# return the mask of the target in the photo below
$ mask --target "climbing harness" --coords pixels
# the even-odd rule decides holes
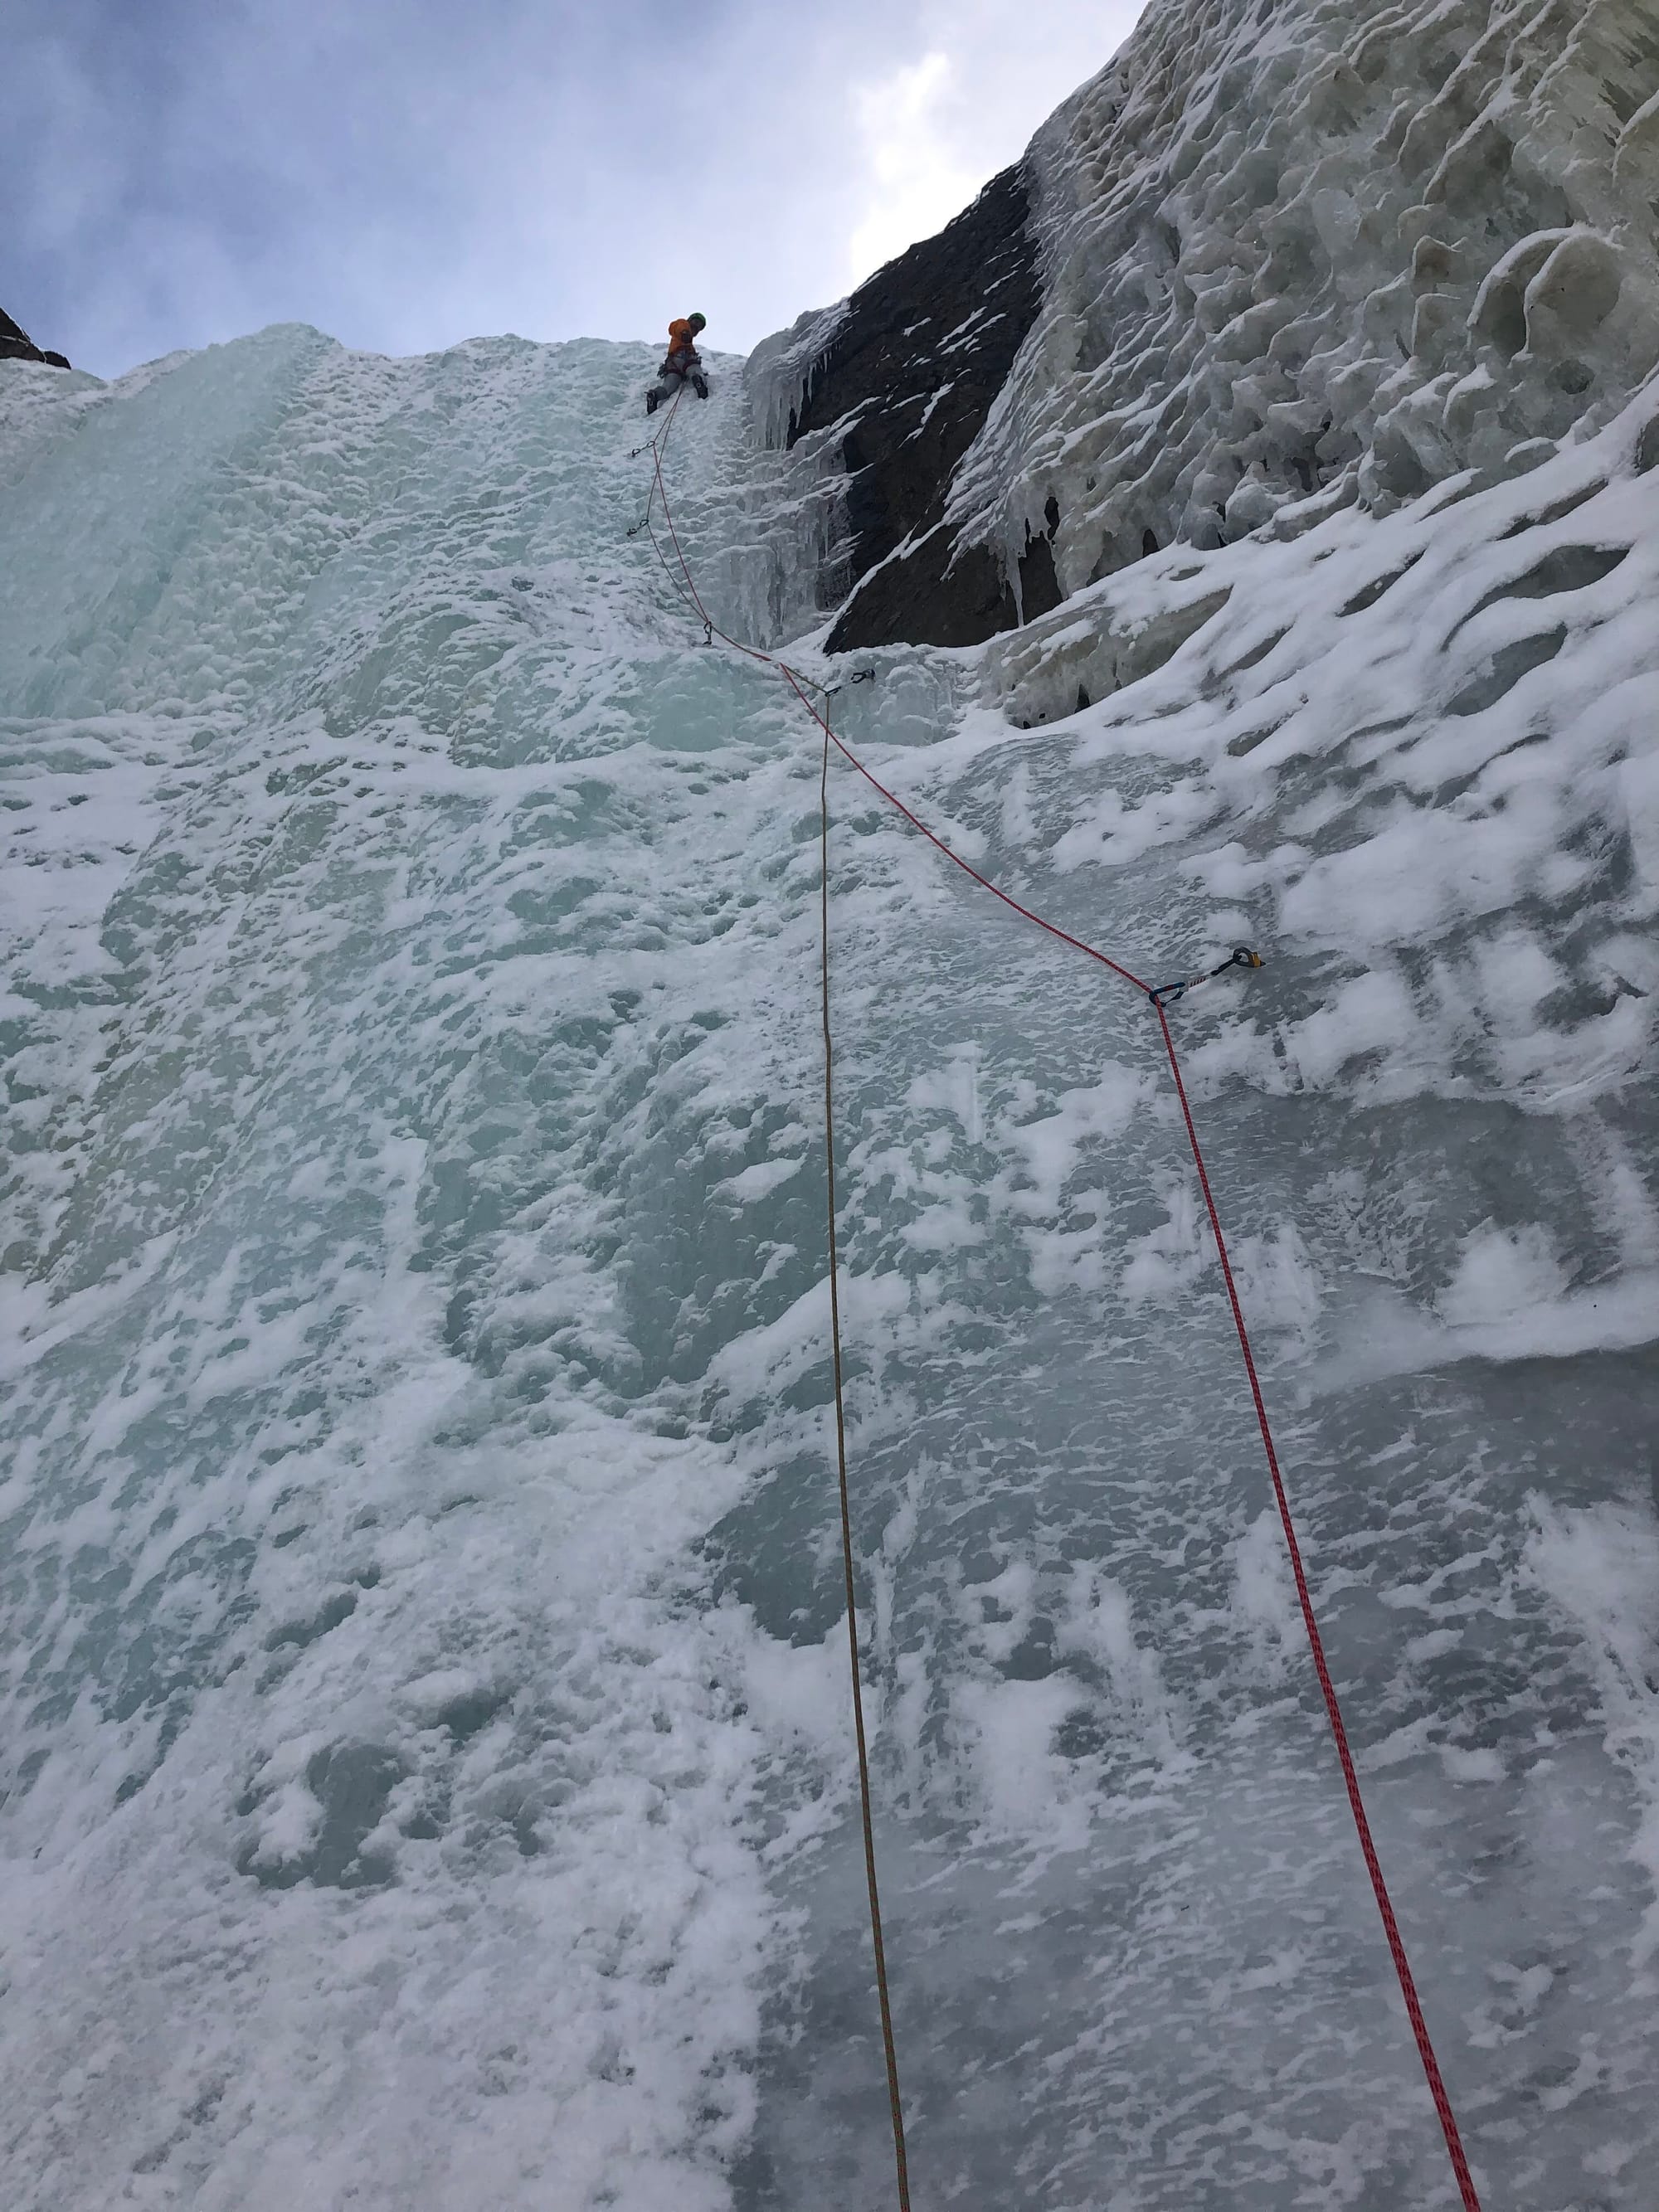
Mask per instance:
[[[891,2114],[900,2212],[909,2212],[908,2167],[878,1887],[868,1757],[860,1681],[845,1436],[834,1172],[832,1056],[829,997],[828,775],[830,747],[945,858],[1015,913],[1118,976],[1146,996],[1157,1017],[1215,1246],[1261,1437],[1312,1661],[1362,1854],[1417,2050],[1465,2212],[1481,2212],[1481,2205],[1425,2015],[1375,1841],[1334,1682],[1331,1676],[1297,1534],[1225,1240],[1169,1019],[1168,1008],[1189,992],[1236,968],[1257,969],[1265,963],[1250,947],[1239,946],[1212,970],[1169,984],[1152,987],[1120,962],[1018,901],[962,857],[873,774],[838,735],[807,692],[830,693],[780,659],[733,638],[716,626],[702,600],[678,535],[663,475],[662,457],[682,394],[677,394],[666,422],[645,448],[653,455],[653,480],[643,517],[663,571],[703,627],[705,644],[715,639],[741,656],[774,670],[786,681],[824,734],[821,782],[822,973],[831,1317],[838,1471],[855,1727],[871,1922]],[[680,573],[677,576],[650,519],[658,498]]]

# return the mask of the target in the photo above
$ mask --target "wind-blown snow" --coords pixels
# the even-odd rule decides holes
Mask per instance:
[[[817,746],[781,685],[703,646],[641,534],[643,348],[490,342],[389,363],[289,328],[112,385],[24,368],[0,389],[11,561],[0,591],[0,735],[6,783],[7,1456],[0,1480],[0,2055],[3,2197],[17,2207],[800,2207],[881,2201],[888,2154],[849,1775],[831,1467],[816,1022]],[[1269,957],[1174,1010],[1385,1859],[1472,2152],[1494,2203],[1641,2212],[1655,2153],[1659,1740],[1650,1394],[1659,1285],[1652,1109],[1658,531],[1650,392],[1517,481],[1453,485],[1382,518],[1342,510],[1293,538],[1146,559],[990,648],[817,663],[847,737],[998,881],[1150,975],[1177,975],[1244,939]],[[1312,1686],[1212,1248],[1146,1006],[983,897],[837,770],[833,917],[854,1454],[891,1957],[919,2203],[1232,2212],[1454,2202]],[[708,409],[681,410],[667,464],[683,538],[727,619],[775,623],[781,522],[730,362]]]

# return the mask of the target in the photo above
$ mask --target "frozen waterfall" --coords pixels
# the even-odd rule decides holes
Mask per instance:
[[[19,2212],[181,2205],[214,2212],[772,2212],[885,2203],[889,2153],[855,1832],[830,1444],[817,1022],[817,736],[767,674],[706,648],[641,534],[643,347],[493,341],[391,362],[284,327],[118,381],[15,367],[0,389],[0,763],[4,773],[5,1458],[0,1468],[0,2196]],[[1257,941],[1271,965],[1184,1001],[1176,1019],[1384,1855],[1469,2146],[1493,2207],[1643,2212],[1658,2149],[1659,1727],[1651,1350],[1659,1326],[1653,1066],[1658,437],[1640,400],[1520,480],[1327,518],[1299,536],[1146,559],[988,647],[814,659],[848,738],[974,861],[1062,923],[1158,975]],[[1180,1119],[1145,1003],[975,893],[843,771],[832,778],[833,918],[854,1463],[890,1946],[918,2205],[1100,2212],[1391,2212],[1454,2202],[1319,1710]],[[723,617],[770,635],[783,548],[816,525],[752,435],[737,363],[719,362],[714,402],[682,410],[668,459],[681,534]]]

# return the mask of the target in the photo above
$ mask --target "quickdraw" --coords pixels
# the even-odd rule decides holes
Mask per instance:
[[[1212,969],[1198,975],[1147,989],[1147,995],[1152,1004],[1159,1009],[1176,1001],[1200,985],[1219,977],[1233,968],[1260,969],[1265,965],[1262,957],[1246,945],[1235,948],[1228,958]]]

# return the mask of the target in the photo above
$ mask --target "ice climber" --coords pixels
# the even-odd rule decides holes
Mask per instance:
[[[688,380],[699,398],[706,400],[709,391],[695,341],[706,325],[706,318],[700,313],[694,313],[689,317],[672,320],[669,326],[669,348],[660,368],[658,382],[647,395],[647,414],[653,413],[662,402],[683,388]]]

